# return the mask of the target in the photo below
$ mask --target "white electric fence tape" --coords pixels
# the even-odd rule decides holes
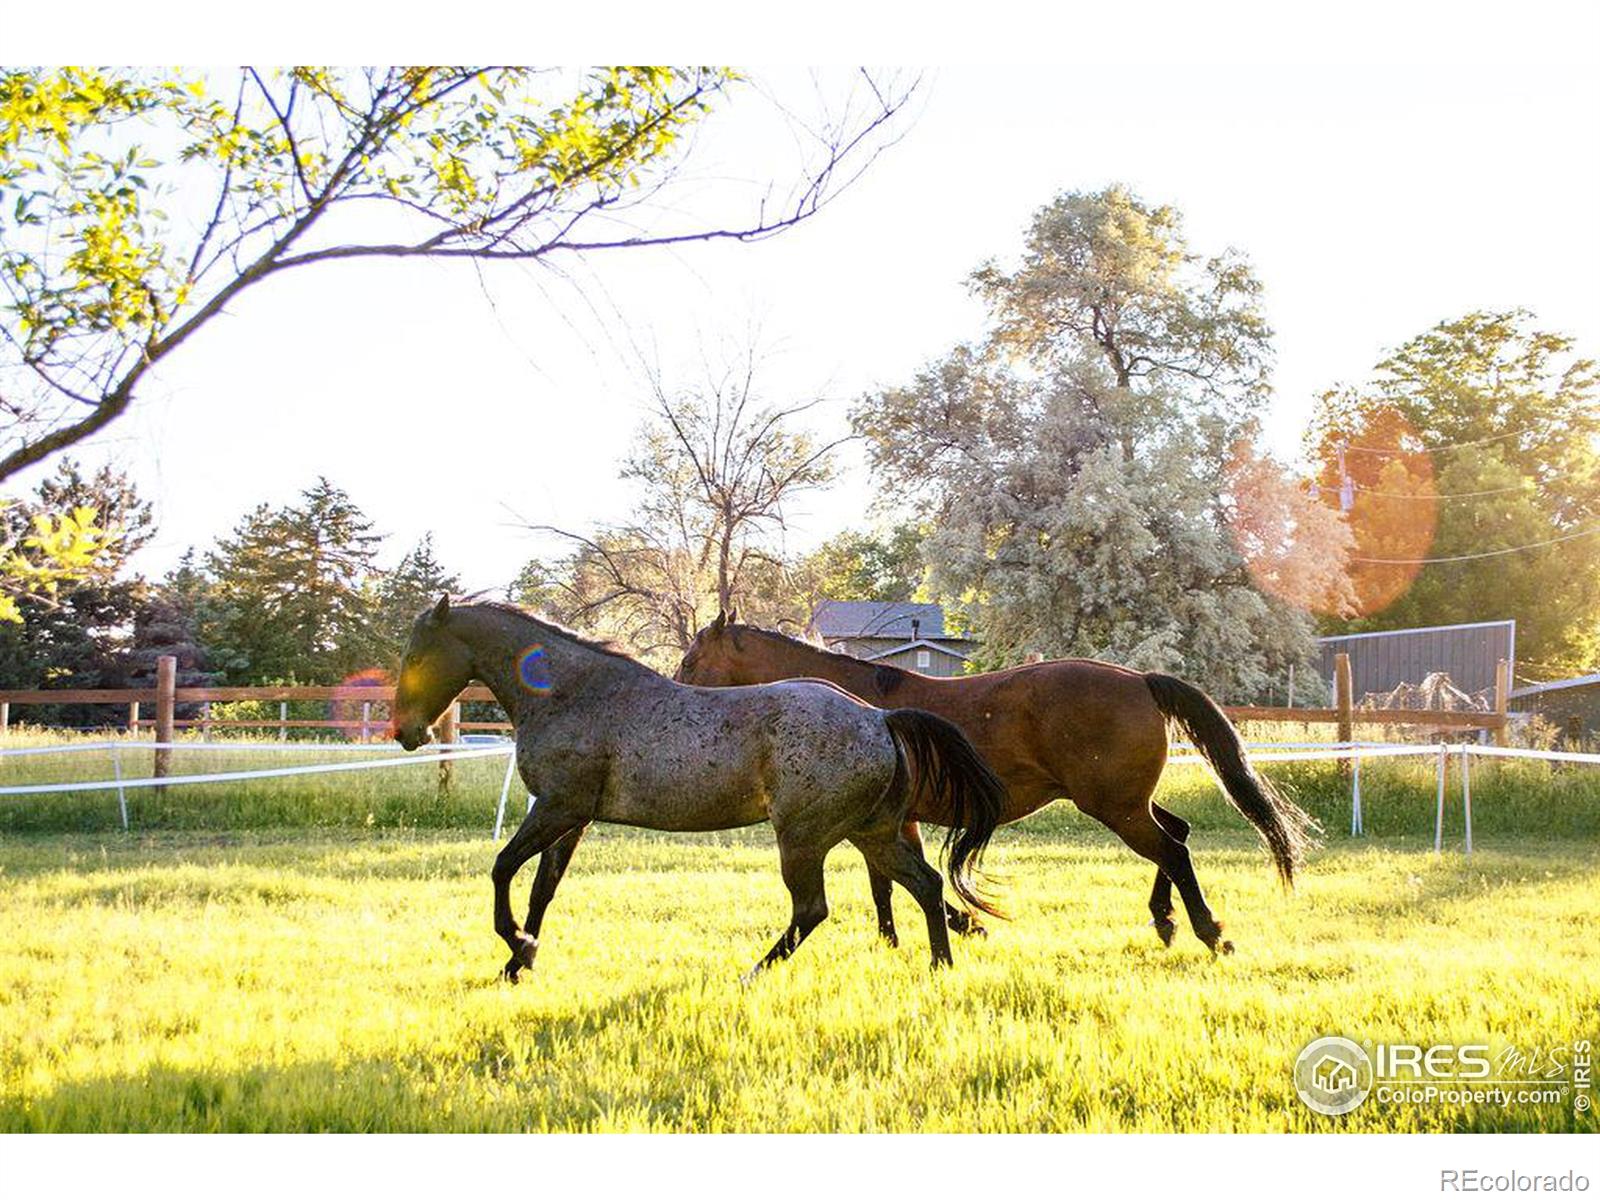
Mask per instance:
[[[504,756],[509,757],[497,809],[494,837],[499,838],[516,767],[515,748],[512,742],[480,747],[433,743],[405,756],[355,762],[317,763],[256,770],[172,776],[127,778],[122,775],[121,753],[166,750],[190,752],[270,752],[274,753],[375,752],[389,749],[381,744],[214,742],[159,742],[130,740],[0,749],[0,758],[75,753],[112,752],[114,779],[92,781],[0,786],[0,796],[12,796],[117,790],[123,825],[127,829],[125,789],[239,781],[408,766]],[[1459,753],[1462,765],[1464,852],[1472,853],[1470,758],[1474,756],[1574,763],[1600,764],[1600,754],[1505,748],[1469,743],[1452,746],[1440,743],[1422,745],[1356,742],[1348,743],[1248,743],[1250,763],[1346,760],[1352,761],[1352,836],[1363,832],[1359,762],[1365,758],[1434,756],[1437,760],[1437,798],[1435,850],[1441,851],[1448,756]],[[1172,765],[1203,765],[1207,760],[1195,753],[1182,753],[1168,759]]]

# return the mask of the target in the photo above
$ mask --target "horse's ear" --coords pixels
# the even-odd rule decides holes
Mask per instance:
[[[738,620],[737,607],[729,610],[727,617],[727,622],[730,624],[736,624]]]
[[[711,624],[710,628],[713,632],[720,633],[724,628],[728,620],[728,615],[725,611],[719,610],[719,614]]]
[[[435,624],[442,625],[449,615],[450,605],[448,594],[442,596],[430,615],[430,621]]]

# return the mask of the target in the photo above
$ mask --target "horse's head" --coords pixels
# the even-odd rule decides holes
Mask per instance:
[[[716,619],[697,633],[673,677],[676,681],[697,686],[728,686],[751,682],[738,659],[742,648],[738,643],[736,631],[732,628],[737,620],[737,609],[730,612],[720,612]]]
[[[452,632],[449,600],[446,595],[435,606],[417,618],[401,663],[392,712],[391,733],[405,750],[414,750],[429,739],[431,726],[472,678],[471,654],[467,646]]]

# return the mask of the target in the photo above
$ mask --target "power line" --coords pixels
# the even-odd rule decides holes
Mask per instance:
[[[1381,491],[1359,485],[1352,485],[1355,492],[1382,498],[1391,498],[1411,500],[1449,500],[1471,498],[1520,492],[1524,491],[1524,485],[1520,484],[1514,486],[1457,493],[1430,493],[1426,492],[1406,493],[1397,493]],[[1319,493],[1338,493],[1340,489],[1313,484]]]
[[[1408,454],[1429,453],[1477,446],[1524,436],[1532,431],[1526,430],[1518,430],[1479,439],[1422,447],[1417,450],[1408,450],[1398,447],[1379,447],[1345,444],[1343,450],[1373,454]]]
[[[1600,526],[1593,528],[1526,545],[1470,554],[1440,557],[1413,559],[1393,559],[1352,557],[1349,562],[1372,565],[1422,565],[1448,563],[1491,558],[1549,546],[1584,537],[1600,534]]]

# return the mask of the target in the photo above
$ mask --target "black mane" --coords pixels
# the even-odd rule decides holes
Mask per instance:
[[[874,671],[874,683],[882,694],[887,695],[899,687],[912,672],[890,664],[870,661],[820,646],[804,639],[793,637],[780,631],[747,625],[730,625],[726,628],[731,633],[739,632],[755,634],[777,639],[803,648],[828,658]]]

